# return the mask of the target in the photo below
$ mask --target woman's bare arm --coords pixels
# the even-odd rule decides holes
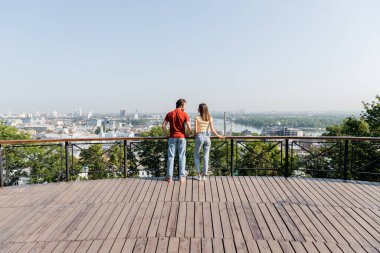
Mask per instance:
[[[215,129],[214,130],[213,120],[210,120],[210,127],[211,131],[220,139],[223,139],[225,137],[220,135],[219,135]]]

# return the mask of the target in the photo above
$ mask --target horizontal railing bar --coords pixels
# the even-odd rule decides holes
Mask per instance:
[[[288,136],[227,136],[223,139],[229,140],[233,139],[234,140],[336,140],[363,141],[367,141],[380,142],[380,137],[365,137],[343,136],[326,136],[310,137]],[[0,144],[3,145],[21,144],[46,143],[69,142],[73,142],[104,141],[141,141],[148,140],[152,141],[157,140],[165,140],[169,137],[128,137],[126,138],[83,138],[55,139],[33,140],[0,140]],[[192,139],[195,137],[189,137],[186,139]],[[212,139],[216,139],[218,138],[213,136]]]

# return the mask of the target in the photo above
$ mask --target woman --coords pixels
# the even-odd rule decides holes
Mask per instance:
[[[199,115],[195,117],[195,144],[194,155],[195,165],[197,170],[198,176],[198,180],[205,180],[208,171],[209,155],[211,144],[209,129],[219,138],[224,138],[215,131],[212,118],[209,113],[207,105],[204,103],[200,104],[198,109]],[[203,172],[201,175],[200,162],[200,153],[203,146]]]

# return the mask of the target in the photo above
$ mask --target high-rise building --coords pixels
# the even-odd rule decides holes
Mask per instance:
[[[120,117],[122,118],[126,118],[127,116],[127,110],[123,109],[121,110],[120,111]]]

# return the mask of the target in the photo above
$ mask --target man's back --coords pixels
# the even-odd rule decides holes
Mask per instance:
[[[189,118],[186,112],[179,108],[176,109],[168,113],[165,118],[165,121],[169,122],[170,126],[170,138],[185,138],[185,123],[189,121]]]

